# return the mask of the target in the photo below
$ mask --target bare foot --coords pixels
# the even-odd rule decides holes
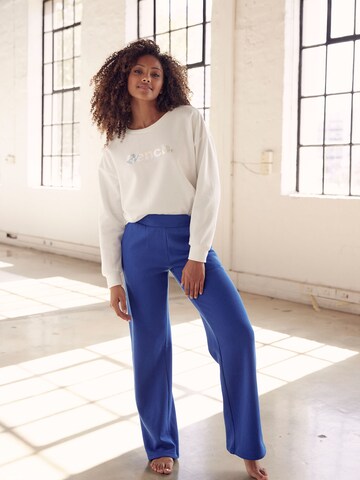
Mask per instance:
[[[251,478],[258,480],[268,480],[268,475],[265,469],[259,465],[258,461],[256,460],[246,460],[244,459],[246,469]]]
[[[173,469],[174,461],[171,457],[162,457],[151,460],[150,465],[151,468],[154,472],[167,475],[172,473]]]

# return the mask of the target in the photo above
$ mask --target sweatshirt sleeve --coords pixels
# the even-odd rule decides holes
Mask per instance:
[[[123,214],[119,182],[109,152],[105,146],[98,172],[99,180],[100,199],[99,212],[99,237],[102,269],[102,274],[106,277],[108,288],[117,285],[124,285],[124,280],[121,261],[121,241],[125,227],[125,220]]]
[[[218,212],[220,201],[220,179],[217,158],[213,141],[200,112],[196,112],[195,118],[193,122],[193,130],[197,177],[196,190],[191,214],[190,229],[190,237],[189,241],[190,247],[188,258],[195,261],[206,262],[207,254],[211,247],[215,233]]]

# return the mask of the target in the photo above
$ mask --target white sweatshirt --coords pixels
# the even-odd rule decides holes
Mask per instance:
[[[151,126],[136,130],[127,130],[123,141],[117,138],[111,141],[104,149],[99,171],[100,200],[99,221],[100,245],[102,264],[102,272],[106,279],[109,288],[116,285],[124,285],[121,258],[121,241],[125,226],[129,222],[135,222],[149,214],[191,214],[189,243],[190,247],[188,259],[205,262],[214,237],[220,199],[220,185],[218,165],[213,143],[202,116],[196,108],[189,105],[178,107],[166,113]]]

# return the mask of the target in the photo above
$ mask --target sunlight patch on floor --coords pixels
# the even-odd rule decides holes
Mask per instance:
[[[139,421],[134,396],[130,337],[121,338],[0,368],[0,479],[17,480],[28,477],[28,473],[38,480],[65,480],[68,476],[82,472],[137,448],[143,448]],[[206,336],[201,321],[199,317],[191,322],[173,325],[172,332],[174,346],[173,391],[176,405],[179,428],[183,428],[206,419],[222,412],[222,399],[219,376],[219,368],[207,351]],[[254,326],[256,340],[259,394],[264,394],[357,354],[357,352]],[[57,289],[69,288],[71,284],[54,276]],[[96,288],[89,291],[96,295],[100,292]]]
[[[96,304],[108,301],[109,296],[108,289],[84,282],[72,280],[64,277],[50,277],[39,279],[23,279],[0,282],[0,319],[12,318],[49,312],[57,311],[63,309],[78,307]]]
[[[14,265],[10,263],[6,262],[0,261],[0,268],[4,268],[13,267]]]

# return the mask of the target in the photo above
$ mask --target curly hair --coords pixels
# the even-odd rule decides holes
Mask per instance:
[[[127,85],[129,74],[132,68],[137,62],[138,58],[144,55],[151,55],[158,59],[163,68],[164,80],[162,88],[162,94],[157,97],[157,109],[162,112],[167,112],[181,105],[190,105],[189,97],[191,93],[187,81],[187,69],[170,55],[166,53],[161,53],[159,47],[154,41],[147,39],[141,39],[128,44],[125,48],[110,55],[100,69],[91,79],[90,85],[94,85],[94,91],[91,100],[91,110],[93,121],[97,126],[101,133],[106,133],[106,143],[117,137],[123,140],[127,128],[132,122],[131,99]]]

